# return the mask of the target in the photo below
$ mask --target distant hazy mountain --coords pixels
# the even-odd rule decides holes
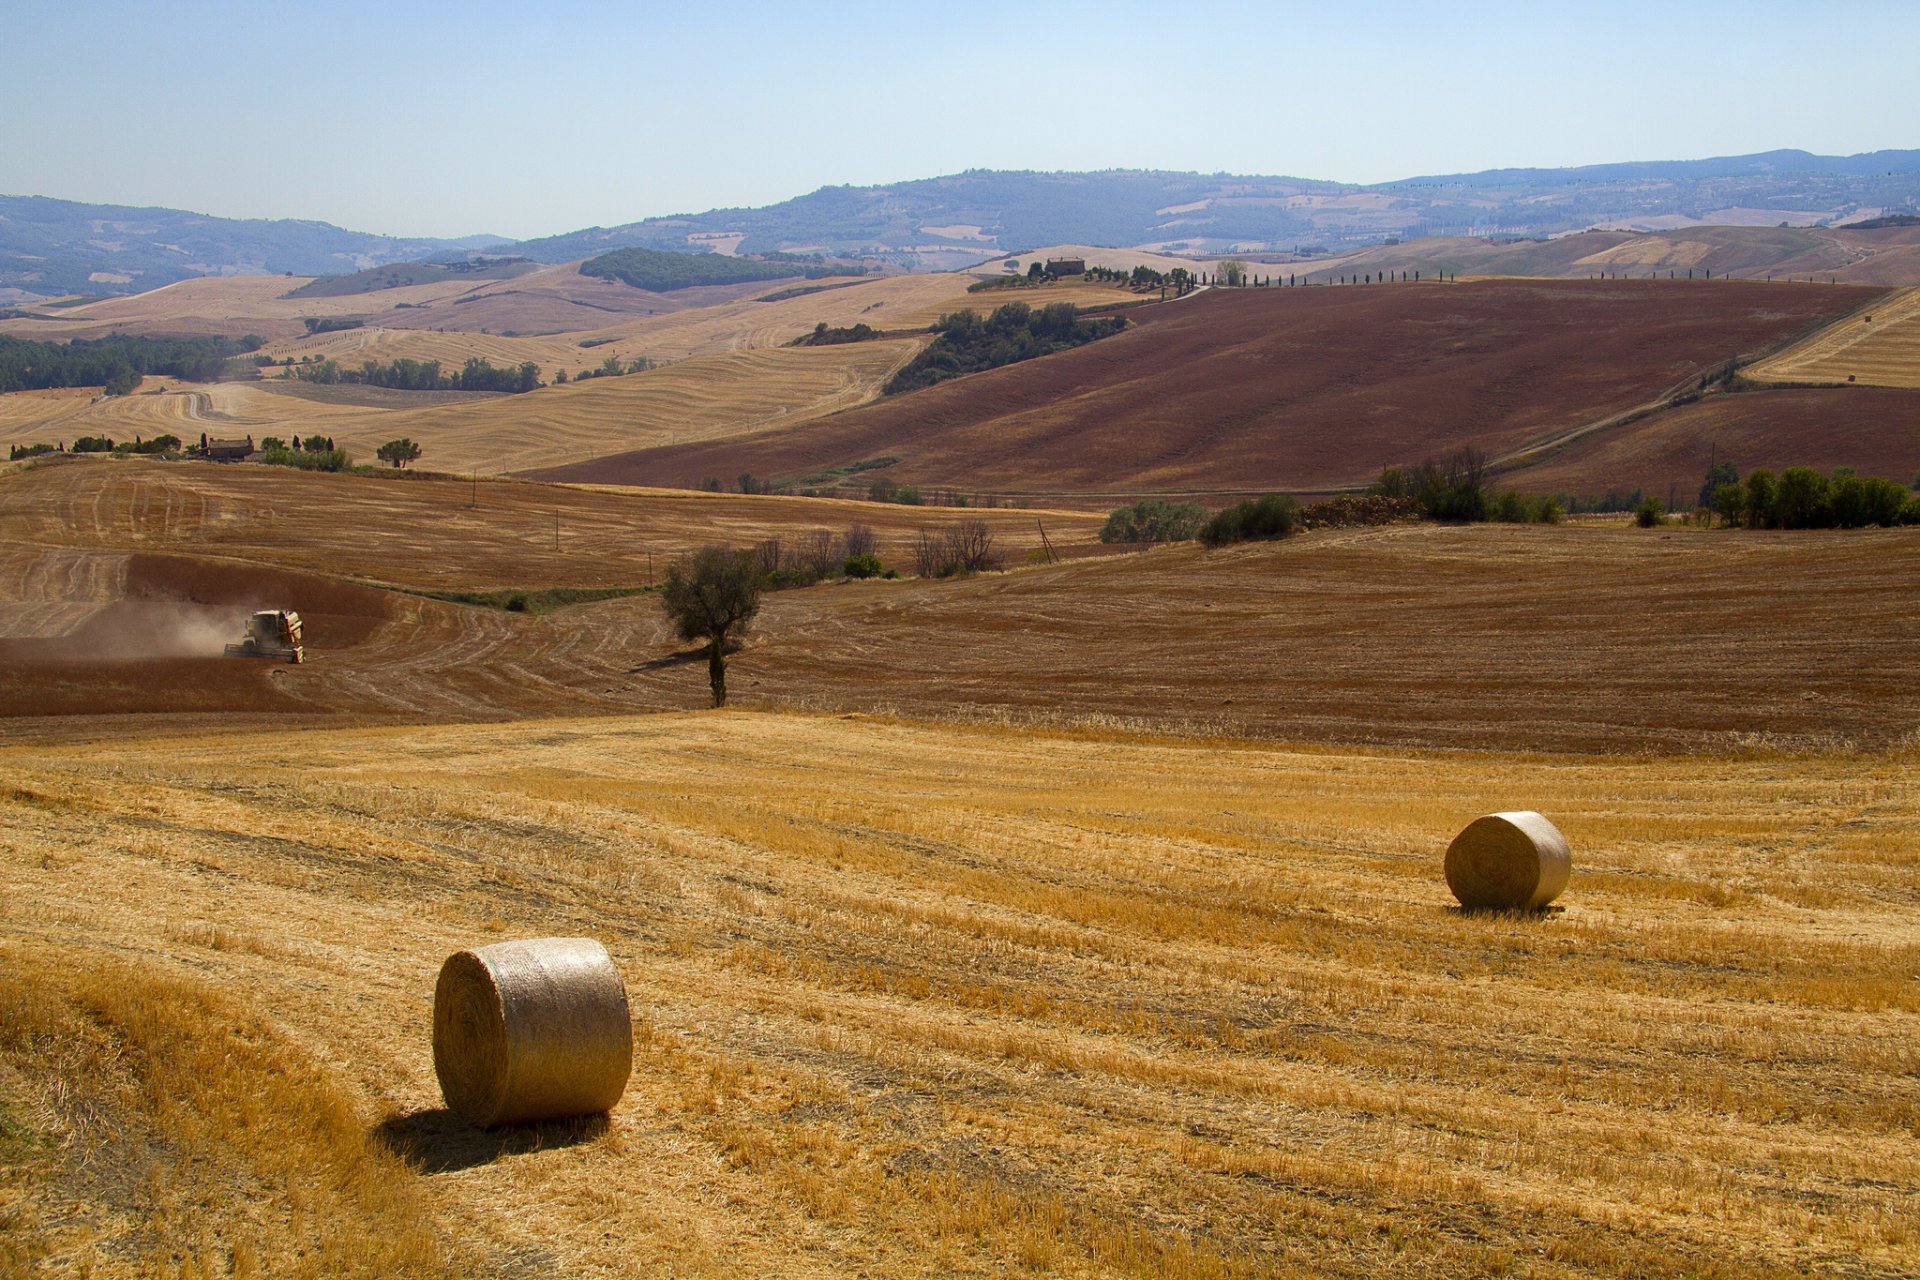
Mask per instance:
[[[1427,236],[1536,238],[1592,227],[1661,230],[1700,225],[1826,225],[1878,215],[1920,212],[1920,151],[1885,151],[1842,158],[1775,150],[1751,156],[1424,176],[1369,187],[1297,178],[1147,171],[1048,173],[983,170],[871,187],[829,187],[760,209],[725,209],[582,230],[513,244],[488,235],[455,240],[406,240],[356,233],[319,222],[232,220],[166,210],[87,205],[37,197],[0,197],[0,304],[15,290],[36,294],[137,292],[190,276],[263,273],[341,274],[413,259],[495,249],[553,264],[630,246],[686,252],[861,254],[919,269],[954,268],[1045,245],[1148,246],[1193,253],[1341,250]]]
[[[1740,157],[1428,176],[1369,186],[1280,177],[1141,171],[1070,173],[980,171],[872,187],[830,187],[762,209],[727,209],[587,230],[518,244],[512,251],[546,261],[562,261],[628,245],[683,249],[723,247],[739,252],[815,250],[871,253],[919,267],[949,266],[1044,245],[1160,246],[1177,251],[1278,251],[1317,246],[1332,249],[1423,236],[1544,236],[1599,225],[1653,230],[1704,223],[1821,225],[1880,212],[1913,212],[1920,197],[1920,151],[1889,151],[1842,158],[1778,151]]]
[[[346,273],[398,261],[485,248],[506,242],[499,237],[479,236],[456,240],[402,239],[355,232],[314,221],[225,219],[167,209],[85,204],[42,197],[0,196],[0,289],[40,295],[137,293],[183,279],[210,275],[279,274],[313,275]]]

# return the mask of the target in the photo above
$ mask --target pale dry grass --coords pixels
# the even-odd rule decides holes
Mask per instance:
[[[68,443],[85,434],[123,441],[169,433],[194,444],[202,433],[218,438],[325,435],[360,461],[372,464],[379,444],[404,435],[422,445],[421,467],[492,475],[562,465],[612,453],[672,443],[716,439],[812,420],[875,399],[884,381],[918,351],[921,341],[907,339],[818,348],[742,350],[691,359],[645,373],[545,388],[536,392],[412,408],[380,408],[315,401],[276,391],[271,381],[195,385],[150,378],[142,394],[104,399],[91,392],[22,393],[0,396],[0,444]]]
[[[0,942],[0,1202],[0,1272],[10,1275],[329,1276],[450,1276],[454,1251],[428,1217],[426,1198],[403,1161],[377,1143],[325,1067],[246,1009],[243,994],[205,984],[184,965],[120,960],[100,948],[21,943]],[[185,950],[241,951],[246,934],[206,928],[181,939]]]
[[[918,333],[946,312],[968,307],[984,312],[1008,300],[1099,306],[1136,300],[1111,286],[1069,282],[1014,294],[967,294],[978,277],[967,273],[903,276],[850,283],[822,281],[819,291],[770,303],[754,299],[804,285],[772,284],[752,296],[649,315],[631,315],[653,296],[619,289],[587,307],[578,301],[608,293],[606,283],[551,268],[512,281],[439,283],[340,298],[283,298],[301,279],[248,277],[197,281],[72,309],[53,322],[13,321],[0,329],[44,341],[109,332],[260,333],[275,338],[262,350],[275,359],[321,356],[355,369],[364,361],[434,360],[451,372],[476,355],[503,367],[535,362],[546,380],[599,367],[610,356],[629,364],[643,357],[661,366],[649,372],[475,402],[389,407],[320,402],[274,391],[272,368],[265,383],[187,384],[151,377],[134,397],[101,398],[95,388],[0,395],[0,447],[104,434],[118,441],[170,432],[183,438],[324,434],[365,462],[384,441],[406,435],[424,446],[427,467],[492,474],[559,466],[625,450],[714,439],[804,422],[876,399],[882,384],[924,345],[921,337],[791,351],[784,345],[823,323]],[[562,332],[513,337],[452,327],[482,313],[454,298],[499,306],[573,307]],[[356,314],[377,309],[380,324],[311,336],[301,333],[301,317]]]
[[[104,955],[245,999],[272,1052],[306,1045],[333,1090],[417,1161],[425,1221],[489,1273],[1001,1275],[1903,1275],[1920,1263],[1920,1106],[1911,1087],[1920,1019],[1920,787],[1907,752],[1615,759],[1286,748],[732,713],[465,727],[140,742],[2,751],[6,930],[16,954]],[[489,1144],[442,1124],[427,1049],[433,974],[449,949],[506,937],[565,933],[604,939],[635,996],[637,1073],[606,1132],[538,1132]],[[1445,842],[1472,815],[1522,804],[1547,812],[1574,844],[1576,875],[1557,915],[1459,916],[1438,873]],[[27,1055],[7,1096],[45,1087],[52,1065]],[[49,1194],[27,1185],[22,1213],[42,1212]]]
[[[1038,545],[1041,520],[1057,548],[1080,551],[1096,545],[1101,517],[1077,512],[910,507],[897,504],[669,490],[588,488],[517,481],[327,475],[274,467],[86,458],[49,463],[6,479],[0,490],[0,601],[87,605],[114,598],[113,581],[100,577],[99,559],[118,563],[126,552],[186,553],[422,588],[488,588],[506,586],[637,586],[664,573],[671,558],[711,542],[744,548],[770,538],[796,545],[823,530],[837,536],[855,523],[869,526],[886,563],[909,566],[911,544],[922,527],[941,530],[959,521],[984,520],[1015,564]]]
[[[1920,388],[1920,287],[1904,291],[1826,328],[1780,354],[1744,371],[1746,376],[1761,382],[1854,383],[1899,388]]]

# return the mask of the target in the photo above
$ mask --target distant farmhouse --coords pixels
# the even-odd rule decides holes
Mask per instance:
[[[1081,258],[1048,259],[1044,270],[1048,276],[1057,278],[1066,276],[1083,275],[1086,270],[1085,260]]]
[[[247,460],[256,450],[251,435],[241,439],[210,439],[203,434],[198,452],[200,456],[209,460],[226,462]]]

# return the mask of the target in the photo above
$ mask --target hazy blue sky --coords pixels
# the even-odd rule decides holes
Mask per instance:
[[[1701,157],[1789,147],[1831,154],[1920,146],[1920,100],[1910,89],[1920,46],[1920,3],[1910,0],[1599,3],[1001,3],[599,3],[589,0],[501,4],[147,2],[0,0],[0,193],[176,207],[228,216],[303,217],[388,234],[532,236],[674,212],[774,202],[824,185],[902,180],[971,168],[1160,168],[1292,175],[1363,182],[1493,167]]]

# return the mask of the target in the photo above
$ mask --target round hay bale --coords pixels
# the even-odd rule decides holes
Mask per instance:
[[[1571,853],[1566,839],[1551,822],[1535,811],[1501,812],[1476,819],[1453,839],[1445,855],[1445,876],[1449,887],[1463,907],[1532,910],[1544,907],[1564,890],[1571,872]]]
[[[625,986],[605,947],[587,938],[542,938],[501,943],[454,953],[443,965],[436,985],[433,1036],[435,1069],[448,1107],[479,1127],[562,1118],[607,1111],[621,1098],[632,1068],[632,1030]]]

